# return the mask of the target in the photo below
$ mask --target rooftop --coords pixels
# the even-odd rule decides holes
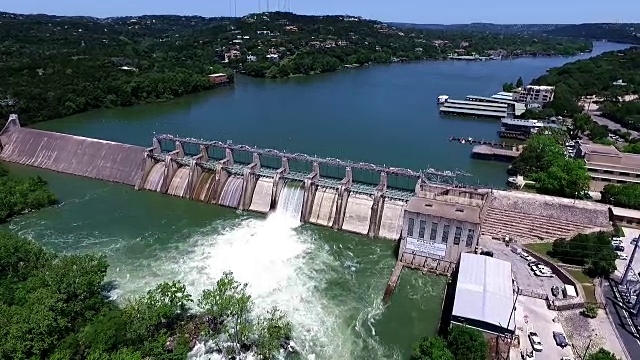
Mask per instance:
[[[427,214],[454,220],[479,224],[480,220],[481,209],[476,206],[430,199],[416,196],[410,199],[405,210],[416,213]]]
[[[463,253],[461,256],[453,310],[453,316],[476,320],[495,325],[515,331],[515,321],[510,319],[514,303],[514,299],[511,264],[509,262],[486,256],[467,253]]]
[[[640,211],[636,210],[629,209],[616,207],[610,207],[611,211],[614,216],[618,216],[635,219],[640,219]]]
[[[518,102],[511,100],[513,99],[504,99],[497,97],[486,97],[480,96],[468,95],[466,98],[471,101],[476,100],[505,104],[515,104]]]
[[[581,148],[584,153],[587,154],[605,155],[612,156],[617,156],[617,157],[621,156],[621,152],[614,147],[610,145],[592,144],[581,144]]]
[[[508,108],[508,105],[506,104],[494,102],[488,102],[484,103],[475,101],[463,100],[458,100],[448,99],[446,103],[446,104],[450,104],[455,106],[460,105],[465,105],[480,106],[492,108],[504,109]]]

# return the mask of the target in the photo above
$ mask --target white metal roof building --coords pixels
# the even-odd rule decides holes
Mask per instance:
[[[515,330],[515,318],[511,317],[514,305],[513,281],[511,263],[491,257],[467,253],[461,255],[451,322],[477,328],[484,332],[496,334],[513,334]]]

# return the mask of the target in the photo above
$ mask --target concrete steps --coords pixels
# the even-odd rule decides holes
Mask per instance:
[[[494,237],[499,237],[507,235],[514,238],[528,242],[546,240],[554,240],[558,238],[567,238],[572,236],[577,232],[590,230],[594,226],[562,220],[558,220],[538,215],[531,215],[503,210],[489,207],[482,224],[482,234]]]

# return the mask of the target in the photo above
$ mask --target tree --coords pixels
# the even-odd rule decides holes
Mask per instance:
[[[257,355],[264,359],[270,359],[273,355],[278,353],[283,339],[288,342],[292,337],[292,325],[287,319],[285,314],[275,307],[272,307],[265,317],[259,319],[257,327],[258,331]]]
[[[640,184],[630,183],[625,184],[607,184],[601,192],[601,201],[607,204],[632,209],[640,210]]]
[[[583,198],[585,193],[589,190],[590,178],[587,169],[583,160],[579,159],[568,159],[562,158],[553,163],[550,168],[535,174],[533,178],[537,185],[537,190],[541,193],[549,195],[571,198]]]
[[[618,360],[620,359],[611,352],[602,348],[600,348],[597,352],[590,354],[587,356],[586,360]]]
[[[439,337],[424,337],[418,341],[414,346],[413,352],[411,360],[454,360],[454,356],[452,354],[447,348],[447,344],[445,340]]]
[[[564,150],[555,137],[546,135],[536,134],[528,140],[522,152],[514,162],[511,167],[520,175],[527,176],[549,169],[556,163],[565,158]]]
[[[580,113],[573,118],[571,126],[572,133],[572,137],[578,137],[583,134],[591,130],[593,123],[593,121],[589,115],[584,113]]]
[[[447,341],[447,347],[455,359],[476,360],[482,360],[486,359],[488,350],[488,344],[483,335],[480,331],[469,327],[458,325],[454,325],[450,330]]]
[[[631,143],[624,146],[623,151],[623,152],[627,153],[640,154],[640,143],[636,142],[637,143]]]
[[[504,83],[502,86],[502,91],[506,92],[510,92],[514,90],[515,88],[514,84],[512,83]]]
[[[522,88],[524,84],[524,82],[522,78],[523,77],[518,77],[517,82],[516,80],[515,87],[518,88]]]
[[[241,284],[234,279],[232,272],[225,272],[222,277],[218,280],[215,287],[211,289],[204,290],[198,305],[211,317],[216,324],[211,330],[215,334],[225,334],[237,344],[242,344],[247,342],[250,334],[253,330],[253,324],[250,319],[250,314],[252,307],[251,296],[246,293],[247,284]],[[227,349],[233,354],[237,355],[238,348]]]
[[[585,267],[585,273],[592,277],[606,277],[616,270],[615,262],[618,257],[611,244],[611,234],[606,232],[597,232],[588,234],[578,234],[570,239],[558,239],[553,242],[552,249],[548,254],[564,263],[574,265]]]

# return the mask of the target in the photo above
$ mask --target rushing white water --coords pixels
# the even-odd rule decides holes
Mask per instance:
[[[303,359],[352,359],[356,351],[357,341],[351,331],[349,323],[344,319],[343,310],[328,299],[323,292],[329,273],[328,268],[340,268],[341,264],[329,254],[327,247],[316,241],[310,233],[298,230],[299,218],[287,216],[290,212],[275,211],[265,219],[247,219],[230,222],[219,223],[192,236],[188,241],[188,245],[166,254],[164,259],[154,259],[155,273],[146,275],[146,282],[157,282],[173,278],[186,284],[190,292],[196,297],[205,289],[212,287],[224,271],[232,271],[238,281],[249,284],[248,291],[254,299],[257,313],[261,313],[276,305],[285,312],[294,325],[294,339]],[[193,355],[201,354],[200,359],[216,359],[209,354],[204,354],[204,348],[200,346]]]
[[[304,188],[302,183],[298,182],[288,182],[282,189],[278,201],[276,209],[276,213],[289,218],[299,220],[302,212],[304,197]]]

